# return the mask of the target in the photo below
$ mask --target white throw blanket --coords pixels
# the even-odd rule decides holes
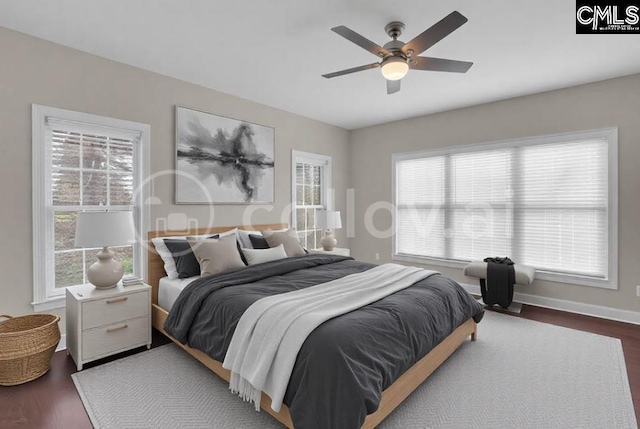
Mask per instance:
[[[263,391],[272,398],[271,408],[276,411],[280,410],[297,356],[304,342],[314,329],[328,320],[370,304],[396,292],[404,289],[438,272],[393,264],[385,264],[361,273],[352,274],[336,280],[307,288],[260,299],[250,306],[242,316],[237,326],[223,363],[224,368],[231,370],[230,388],[233,393],[237,393],[245,400],[251,401],[259,412],[261,395]]]

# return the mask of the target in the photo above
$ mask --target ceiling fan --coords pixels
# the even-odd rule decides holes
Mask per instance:
[[[387,43],[382,47],[344,26],[333,27],[331,30],[375,55],[382,58],[383,61],[322,75],[326,78],[331,78],[380,67],[382,74],[387,81],[387,95],[399,92],[401,79],[408,73],[409,69],[428,71],[435,71],[465,73],[474,63],[468,62],[437,58],[418,56],[467,22],[467,18],[455,11],[407,43],[402,42],[398,39],[405,27],[402,22],[394,21],[385,26],[385,31],[393,40]]]

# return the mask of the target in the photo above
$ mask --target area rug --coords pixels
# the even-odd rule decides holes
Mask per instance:
[[[609,428],[637,428],[621,343],[616,339],[494,313],[488,311],[478,327],[478,342],[467,342],[379,426],[384,429],[429,428]],[[77,373],[72,376],[90,418],[96,428],[261,428],[282,428],[280,424],[263,411],[255,412],[252,406],[229,392],[227,384],[178,347],[170,344]]]

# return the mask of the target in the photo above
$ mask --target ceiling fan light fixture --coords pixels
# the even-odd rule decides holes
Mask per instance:
[[[409,70],[409,66],[406,60],[400,57],[391,57],[382,62],[381,67],[381,72],[384,78],[388,80],[393,81],[399,80],[406,76]]]
[[[457,11],[453,11],[444,18],[405,44],[399,38],[405,27],[402,22],[396,21],[387,24],[384,31],[393,39],[381,46],[343,25],[331,28],[332,31],[374,55],[383,61],[321,75],[328,79],[380,67],[382,76],[386,79],[387,95],[395,94],[400,91],[401,81],[407,74],[410,69],[416,71],[431,71],[461,73],[466,73],[473,64],[469,62],[419,56],[424,52],[459,28],[469,20]]]

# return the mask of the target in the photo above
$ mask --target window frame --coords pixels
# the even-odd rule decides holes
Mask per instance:
[[[136,132],[140,134],[139,144],[134,145],[134,203],[133,207],[134,222],[142,238],[134,243],[134,257],[137,263],[133,274],[141,278],[146,278],[147,255],[144,249],[144,238],[148,234],[149,222],[149,208],[144,202],[148,200],[149,193],[147,187],[142,187],[138,193],[135,189],[142,184],[148,175],[150,160],[150,125],[46,106],[32,104],[32,181],[33,265],[33,300],[32,305],[36,311],[45,311],[65,307],[65,288],[56,288],[51,278],[51,268],[55,266],[54,254],[55,236],[52,207],[48,204],[52,197],[51,167],[52,149],[48,141],[47,117],[76,124],[80,127],[112,128],[116,132],[121,131]]]
[[[296,167],[298,162],[301,162],[323,167],[323,172],[324,182],[321,186],[321,197],[323,209],[329,211],[333,209],[333,196],[331,195],[332,183],[332,157],[330,156],[296,150],[292,150],[291,154],[291,224],[294,229],[297,225],[296,209],[297,211]]]
[[[606,139],[608,148],[607,242],[608,272],[604,279],[599,279],[592,277],[569,273],[563,273],[541,270],[537,270],[536,278],[542,280],[616,290],[618,289],[618,129],[614,127],[594,130],[522,138],[485,143],[465,145],[416,152],[392,154],[392,199],[393,203],[392,218],[392,249],[391,256],[392,260],[461,269],[470,261],[457,260],[397,253],[397,232],[396,219],[398,215],[397,200],[397,176],[396,165],[400,161],[490,150],[495,149],[513,148],[594,139]]]

